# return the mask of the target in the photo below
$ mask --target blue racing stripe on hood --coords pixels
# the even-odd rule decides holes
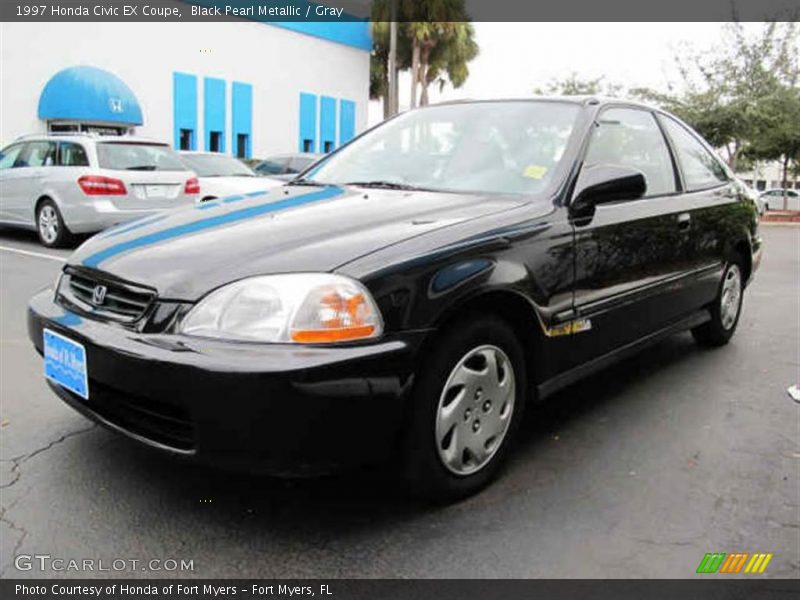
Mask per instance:
[[[262,204],[195,221],[129,240],[109,247],[87,257],[82,264],[88,267],[97,267],[103,261],[130,250],[193,233],[251,218],[257,216],[320,201],[331,199],[344,194],[344,189],[332,186],[322,190],[274,202]]]
[[[126,225],[124,224],[118,225],[107,230],[99,235],[100,238],[114,237],[149,225],[166,218],[166,214],[155,215],[155,216],[138,219],[131,224]]]

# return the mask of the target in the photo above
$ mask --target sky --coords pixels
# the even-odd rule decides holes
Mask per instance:
[[[665,89],[669,81],[678,81],[674,57],[681,48],[690,47],[698,51],[705,51],[722,42],[723,23],[639,23],[473,23],[481,54],[469,64],[470,76],[464,86],[454,91],[449,85],[441,92],[431,87],[431,102],[470,98],[522,97],[530,95],[535,88],[544,86],[554,78],[563,79],[574,72],[583,80],[605,75],[607,82],[618,82],[627,87],[646,87]],[[410,78],[404,73],[400,79],[400,107],[408,107]],[[370,102],[369,124],[379,123],[382,118],[381,102]]]

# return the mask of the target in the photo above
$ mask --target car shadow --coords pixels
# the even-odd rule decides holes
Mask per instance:
[[[587,413],[601,410],[605,405],[614,403],[630,388],[641,385],[649,378],[664,374],[673,366],[689,361],[705,351],[696,345],[688,332],[669,337],[628,358],[606,368],[561,390],[541,403],[533,405],[526,413],[522,433],[518,438],[517,453],[536,443],[541,438],[553,435],[584,417]],[[649,397],[645,394],[638,394],[632,401],[646,403]],[[632,402],[627,397],[625,402]]]
[[[177,460],[164,460],[162,456],[109,434],[108,444],[114,444],[113,459],[117,468],[125,470],[129,476],[146,478],[148,486],[157,488],[164,501],[183,511],[194,506],[196,522],[228,526],[247,523],[249,530],[277,536],[286,535],[316,537],[322,532],[332,535],[390,525],[439,511],[467,510],[476,503],[493,502],[490,496],[501,492],[491,487],[476,497],[452,506],[437,506],[411,499],[393,477],[397,465],[392,463],[357,469],[319,478],[289,480],[222,471]],[[529,411],[523,424],[506,476],[513,478],[516,471],[536,468],[538,446],[548,441],[555,432],[562,431],[592,412],[619,401],[648,402],[644,394],[628,394],[621,398],[627,388],[639,386],[649,378],[687,361],[702,350],[696,349],[688,335],[682,334],[668,339],[619,364],[563,390]]]
[[[4,225],[0,225],[0,243],[4,240],[15,242],[20,242],[34,246],[33,251],[37,248],[47,250],[44,246],[40,244],[36,231],[32,230]],[[75,235],[71,244],[61,249],[69,251],[76,248],[87,239],[92,236],[89,233],[85,235]]]
[[[10,241],[16,241],[27,242],[39,245],[38,237],[35,231],[26,229],[13,227],[5,225],[0,225],[0,239],[4,239]]]

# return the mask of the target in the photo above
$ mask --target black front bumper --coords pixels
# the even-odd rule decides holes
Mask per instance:
[[[213,341],[175,335],[139,333],[121,326],[94,321],[70,313],[54,302],[52,290],[43,291],[31,300],[28,313],[28,333],[40,355],[43,351],[43,329],[48,328],[84,345],[89,379],[89,401],[49,381],[59,396],[84,415],[149,446],[223,467],[290,475],[330,471],[342,466],[370,462],[388,456],[395,446],[412,380],[417,354],[426,333],[412,332],[389,337],[371,344],[330,347],[306,347]]]

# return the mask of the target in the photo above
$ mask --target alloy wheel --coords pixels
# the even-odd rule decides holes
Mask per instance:
[[[38,222],[39,232],[42,238],[46,243],[51,244],[57,240],[59,232],[59,218],[54,207],[47,205],[41,208]]]

